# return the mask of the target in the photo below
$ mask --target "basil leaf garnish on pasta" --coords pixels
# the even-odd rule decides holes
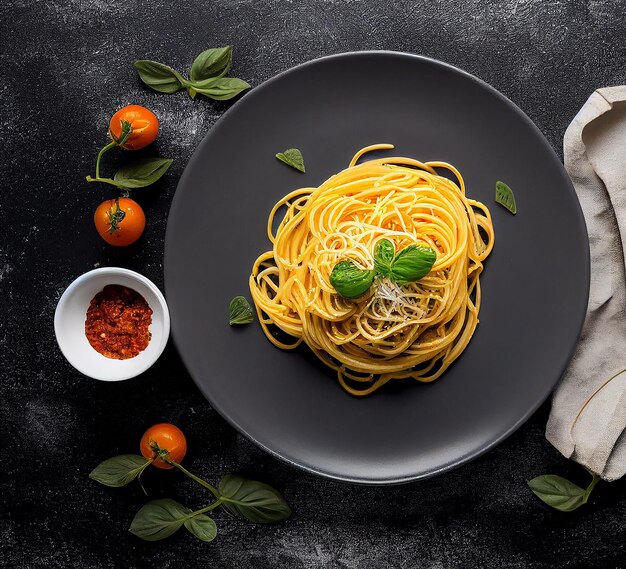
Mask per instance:
[[[383,239],[376,244],[374,252],[374,270],[361,270],[352,261],[346,260],[336,264],[330,276],[330,282],[338,293],[345,298],[354,299],[363,295],[372,285],[376,276],[390,279],[401,286],[419,280],[429,273],[437,257],[436,252],[431,248],[411,245],[403,249],[396,255],[393,243],[387,239]]]
[[[401,285],[420,280],[429,273],[437,258],[436,252],[432,248],[411,245],[401,250],[394,258],[391,267],[391,279]]]
[[[517,210],[514,194],[512,190],[508,185],[501,181],[496,181],[495,201],[504,207],[513,214],[516,214]]]
[[[374,257],[375,269],[379,275],[386,277],[391,277],[391,268],[395,254],[395,248],[392,242],[387,239],[383,239],[376,244],[374,251]]]
[[[305,174],[305,169],[304,160],[302,154],[300,150],[296,148],[290,148],[281,153],[276,153],[276,158],[284,163],[301,172]]]
[[[237,296],[230,301],[229,312],[229,325],[238,325],[249,324],[254,320],[252,308],[245,297],[241,296]]]
[[[345,298],[350,299],[358,298],[368,291],[373,283],[375,275],[375,271],[369,270],[363,270],[357,267],[352,261],[346,260],[336,264],[330,276],[330,281],[332,285],[339,294]]]

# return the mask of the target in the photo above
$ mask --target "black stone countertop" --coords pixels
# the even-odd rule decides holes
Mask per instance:
[[[131,63],[138,58],[152,58],[186,70],[196,54],[208,47],[234,44],[234,74],[255,85],[292,66],[323,55],[353,50],[390,49],[432,56],[469,71],[497,88],[528,113],[558,152],[568,124],[594,88],[626,83],[626,18],[622,0],[441,0],[437,1],[261,0],[154,0],[5,0],[0,6],[0,290],[3,299],[0,323],[1,390],[0,567],[184,567],[498,568],[613,568],[626,566],[626,483],[599,484],[589,505],[569,515],[550,510],[529,492],[525,481],[541,473],[559,473],[586,485],[587,473],[562,458],[543,438],[548,403],[502,445],[470,464],[425,482],[385,488],[351,486],[316,478],[276,461],[238,434],[202,399],[171,344],[155,367],[132,381],[108,384],[83,377],[66,362],[55,343],[52,321],[57,300],[73,278],[97,266],[118,265],[139,271],[163,287],[163,243],[169,206],[178,180],[192,151],[230,104],[152,92],[140,83]],[[146,499],[137,486],[110,490],[89,480],[87,474],[101,459],[135,450],[144,428],[158,421],[175,422],[187,432],[190,449],[185,464],[214,482],[227,472],[237,472],[270,482],[282,490],[295,511],[289,522],[271,526],[247,525],[218,512],[219,537],[209,545],[183,533],[159,544],[144,543],[126,531],[131,519]],[[125,249],[108,248],[93,229],[92,214],[98,203],[110,195],[109,188],[86,184],[112,112],[129,102],[147,105],[160,117],[162,127],[155,151],[176,160],[164,180],[139,196],[150,223],[140,243]],[[205,494],[178,473],[147,472],[144,480],[153,497],[170,496],[199,508]]]

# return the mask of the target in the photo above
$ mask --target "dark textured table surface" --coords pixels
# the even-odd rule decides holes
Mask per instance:
[[[562,458],[543,438],[548,403],[502,445],[465,467],[424,482],[388,488],[359,487],[332,482],[305,474],[273,459],[235,432],[201,397],[171,344],[154,367],[134,380],[110,384],[84,378],[67,363],[57,348],[52,323],[56,302],[71,280],[96,266],[124,266],[143,273],[162,287],[163,243],[169,206],[179,177],[192,151],[230,104],[152,92],[140,83],[131,63],[138,58],[156,59],[187,70],[195,54],[210,46],[234,44],[234,74],[255,85],[294,65],[326,54],[365,49],[390,49],[432,56],[465,69],[493,85],[529,114],[559,153],[566,127],[594,88],[626,82],[626,19],[622,0],[457,0],[384,2],[336,0],[230,0],[208,1],[5,0],[0,6],[0,290],[4,299],[0,321],[2,486],[0,493],[0,567],[235,567],[458,568],[626,567],[626,483],[600,484],[589,505],[567,516],[547,508],[530,493],[525,482],[540,473],[559,473],[586,484],[586,472]],[[292,520],[274,526],[253,526],[216,513],[219,537],[208,545],[184,533],[158,544],[143,543],[126,530],[134,514],[146,500],[137,485],[122,489],[107,489],[87,479],[91,469],[107,456],[136,450],[138,438],[149,424],[162,421],[177,423],[187,433],[190,450],[185,464],[214,482],[227,472],[237,472],[270,482],[282,490],[295,511]],[[124,249],[109,248],[93,230],[92,211],[111,192],[84,181],[103,142],[111,112],[128,103],[146,104],[160,117],[162,129],[154,151],[175,160],[164,180],[139,196],[149,221],[145,235],[137,245]],[[200,488],[175,473],[148,472],[144,480],[153,497],[170,496],[200,508],[205,497]]]

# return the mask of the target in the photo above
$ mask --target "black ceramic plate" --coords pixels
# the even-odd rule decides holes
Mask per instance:
[[[582,326],[588,296],[589,254],[584,221],[573,188],[555,153],[532,122],[510,101],[482,81],[449,65],[413,55],[384,52],[364,52],[331,56],[296,67],[255,88],[225,114],[199,146],[180,181],[168,221],[165,255],[165,282],[175,342],[192,377],[209,401],[232,425],[264,449],[294,465],[335,479],[374,484],[398,483],[431,476],[461,464],[492,448],[519,427],[547,397],[565,368]],[[234,295],[249,295],[248,279],[255,256],[269,249],[265,226],[271,206],[293,188],[317,185],[346,166],[357,149],[380,141],[396,144],[393,154],[454,163],[465,177],[468,194],[491,207],[497,242],[481,279],[484,291],[479,326],[467,350],[441,378],[430,385],[409,381],[384,388],[368,398],[352,398],[341,389],[331,371],[318,364],[306,351],[284,352],[272,346],[256,324],[236,329],[228,326],[228,304]],[[514,189],[518,205],[516,217],[494,202],[495,180],[503,180]],[[307,173],[303,175],[276,160],[274,154],[292,146],[303,150]]]

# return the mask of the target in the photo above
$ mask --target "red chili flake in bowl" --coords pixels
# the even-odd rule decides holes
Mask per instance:
[[[153,312],[144,298],[137,292],[127,287],[120,285],[108,285],[91,300],[87,313],[85,324],[85,334],[92,347],[101,354],[111,359],[128,359],[136,356],[147,347],[151,337],[149,330]]]

